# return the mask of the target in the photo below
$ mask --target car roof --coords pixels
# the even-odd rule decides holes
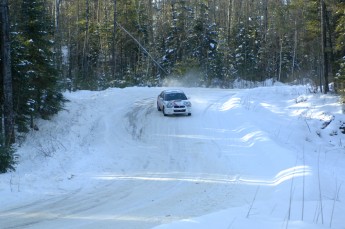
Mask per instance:
[[[168,89],[163,91],[165,93],[185,93],[181,90],[177,89]]]

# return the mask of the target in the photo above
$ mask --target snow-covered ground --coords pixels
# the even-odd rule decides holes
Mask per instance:
[[[193,106],[193,116],[180,116],[164,117],[156,108],[156,97],[163,88],[140,88],[110,89],[99,92],[81,91],[64,94],[70,100],[64,110],[50,120],[38,122],[40,130],[29,133],[17,152],[20,157],[16,172],[0,175],[0,228],[58,228],[175,229],[284,228],[345,228],[345,133],[345,118],[337,96],[309,93],[307,86],[286,86],[282,85],[242,90],[209,89],[201,88],[182,88],[191,99]]]

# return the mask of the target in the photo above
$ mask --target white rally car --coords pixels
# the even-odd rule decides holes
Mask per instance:
[[[191,114],[191,109],[192,105],[185,94],[182,90],[164,90],[158,95],[157,100],[157,107],[158,111],[162,111],[164,115],[184,114],[190,116]]]

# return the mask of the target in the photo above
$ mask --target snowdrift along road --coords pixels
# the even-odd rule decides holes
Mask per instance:
[[[40,121],[40,131],[30,133],[18,152],[21,156],[17,172],[1,175],[0,189],[1,193],[0,221],[3,228],[108,228],[139,229],[150,228],[163,224],[162,228],[275,228],[286,225],[290,228],[321,228],[325,225],[340,229],[343,222],[345,190],[340,187],[344,181],[345,155],[339,124],[344,120],[340,105],[336,103],[334,96],[310,95],[305,87],[282,86],[245,90],[232,90],[189,88],[183,89],[193,102],[193,115],[164,117],[156,108],[156,97],[163,88],[138,88],[110,89],[100,92],[81,91],[65,94],[69,100],[64,111],[49,121]],[[195,218],[186,222],[168,223],[219,212],[220,216]]]

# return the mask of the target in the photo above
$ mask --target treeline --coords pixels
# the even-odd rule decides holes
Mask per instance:
[[[77,90],[81,89],[98,90],[110,87],[121,87],[137,85],[146,86],[162,85],[165,80],[182,80],[190,86],[203,86],[232,87],[235,80],[261,81],[271,78],[284,82],[294,82],[299,83],[307,81],[319,86],[326,94],[328,90],[328,83],[336,79],[345,79],[345,0],[144,0],[77,0],[73,1],[61,0],[0,0],[1,38],[1,60],[0,159],[0,172],[5,172],[13,165],[14,159],[11,148],[15,140],[20,140],[21,134],[33,128],[38,129],[34,119],[41,118],[47,119],[62,108],[64,100],[62,90]]]
[[[306,79],[325,85],[326,81],[341,73],[341,64],[344,54],[344,1],[334,0],[264,0],[260,1],[246,0],[106,0],[62,1],[55,1],[51,7],[58,25],[57,50],[65,50],[67,55],[60,65],[64,71],[63,75],[73,90],[81,88],[96,89],[112,86],[143,85],[158,85],[166,78],[178,79],[187,75],[192,76],[190,81],[196,85],[230,87],[234,79],[261,80],[272,78],[285,82],[298,81]]]

